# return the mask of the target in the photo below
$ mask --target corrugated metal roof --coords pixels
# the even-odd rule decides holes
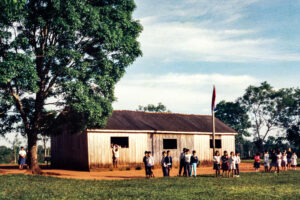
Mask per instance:
[[[164,113],[150,112],[134,111],[118,110],[113,111],[112,116],[108,119],[108,123],[104,129],[113,130],[138,130],[171,131],[194,132],[212,132],[212,116],[206,115],[179,114],[175,113]],[[237,132],[216,118],[215,121],[216,129],[216,133],[237,133]]]

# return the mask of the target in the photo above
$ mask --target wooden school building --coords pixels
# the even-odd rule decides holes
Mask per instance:
[[[212,160],[212,120],[211,116],[205,115],[197,115],[166,113],[143,112],[137,111],[113,111],[112,115],[108,120],[106,127],[102,129],[88,129],[82,133],[72,134],[66,130],[61,135],[51,137],[51,163],[53,168],[70,168],[86,170],[112,166],[112,144],[117,144],[121,146],[120,153],[119,164],[125,166],[143,166],[142,162],[145,151],[151,151],[155,160],[155,164],[159,164],[161,159],[161,152],[170,150],[173,158],[173,163],[179,162],[179,157],[183,148],[187,148],[191,150],[196,150],[200,160]],[[235,136],[237,132],[219,120],[215,118],[216,136],[216,150],[223,151],[235,151]]]

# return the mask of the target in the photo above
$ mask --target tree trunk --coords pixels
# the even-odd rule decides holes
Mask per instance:
[[[28,164],[33,175],[34,174],[40,174],[42,173],[40,168],[38,164],[37,151],[37,134],[31,133],[29,134],[28,135]]]

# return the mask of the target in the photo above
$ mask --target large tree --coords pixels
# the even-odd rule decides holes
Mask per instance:
[[[215,116],[226,124],[228,125],[238,132],[238,134],[236,137],[236,148],[237,150],[241,150],[240,146],[243,144],[244,140],[243,136],[247,136],[246,137],[250,136],[250,134],[248,130],[251,126],[251,124],[249,120],[249,117],[247,113],[247,109],[244,107],[238,102],[231,102],[221,101],[221,102],[217,104],[216,109]]]
[[[242,106],[246,108],[251,121],[252,132],[256,143],[260,152],[264,150],[264,142],[269,134],[271,132],[276,129],[280,128],[280,119],[282,111],[284,108],[281,99],[283,98],[283,94],[279,91],[274,90],[272,86],[266,82],[262,82],[260,86],[249,86],[246,90],[244,95],[238,100]]]
[[[104,126],[107,118],[112,111],[111,104],[114,100],[114,85],[123,75],[127,66],[131,64],[141,53],[137,38],[142,29],[138,21],[132,19],[132,13],[135,8],[134,0],[16,0],[0,0],[0,117],[1,123],[0,130],[2,134],[9,132],[16,128],[21,128],[23,133],[27,135],[28,141],[29,162],[32,173],[41,173],[37,160],[37,140],[40,133],[45,132],[45,128],[51,127],[52,122],[62,110],[72,113],[72,119],[77,119],[77,128],[82,130],[88,126]]]

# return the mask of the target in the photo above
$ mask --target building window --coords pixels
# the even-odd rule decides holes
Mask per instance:
[[[221,141],[221,139],[215,139],[215,148],[222,148]],[[213,141],[214,140],[210,139],[210,148],[213,148]]]
[[[115,145],[116,144],[122,147],[123,148],[129,148],[129,137],[111,137],[111,145]]]
[[[177,149],[177,139],[163,139],[163,149]]]

